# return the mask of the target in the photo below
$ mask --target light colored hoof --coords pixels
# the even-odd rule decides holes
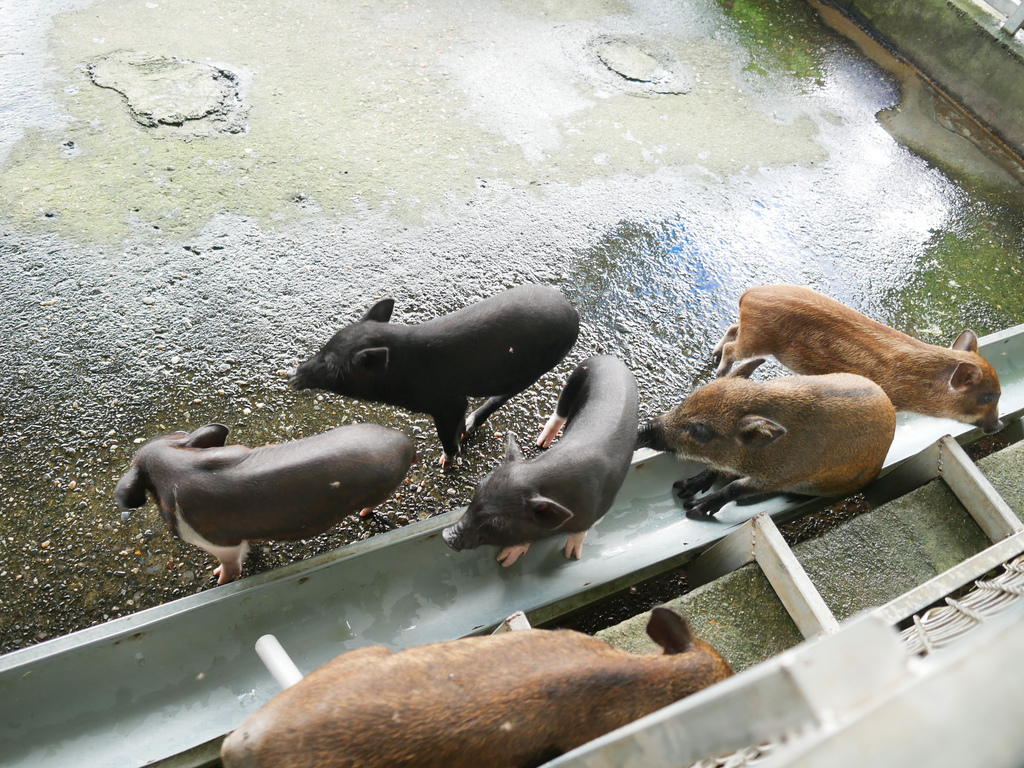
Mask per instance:
[[[508,567],[512,565],[523,555],[529,550],[530,544],[517,545],[507,547],[501,550],[497,556],[497,560],[502,563],[502,567]]]

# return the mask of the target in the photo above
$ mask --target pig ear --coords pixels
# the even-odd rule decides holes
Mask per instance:
[[[229,428],[223,424],[215,423],[211,423],[199,428],[188,435],[180,444],[182,447],[191,448],[201,448],[220,447],[224,446],[227,437],[229,433]]]
[[[523,455],[516,439],[515,433],[509,430],[504,461],[507,463],[519,461],[523,461]]]
[[[147,500],[145,479],[138,466],[137,462],[133,462],[131,466],[118,482],[114,491],[114,496],[117,506],[122,509],[134,509],[145,505]]]
[[[664,606],[657,606],[652,611],[646,630],[651,639],[663,648],[665,655],[684,653],[694,647],[694,639],[687,620],[679,614]]]
[[[394,299],[388,298],[379,301],[370,308],[360,321],[374,321],[383,323],[387,323],[391,318],[395,303]]]
[[[758,367],[765,362],[765,358],[762,357],[746,360],[735,366],[732,369],[724,378],[749,378]]]
[[[574,516],[570,510],[552,499],[542,496],[535,496],[528,501],[528,508],[534,512],[534,520],[541,528],[554,530]]]
[[[366,370],[383,370],[387,368],[389,361],[389,348],[385,347],[378,347],[359,350],[353,357],[353,363],[359,368]]]
[[[951,346],[953,350],[977,353],[978,349],[978,340],[976,335],[971,329],[966,329],[960,334]]]
[[[749,415],[740,419],[737,424],[737,435],[740,442],[751,449],[763,449],[779,438],[786,434],[786,428],[776,422],[761,416]]]
[[[959,392],[967,392],[979,386],[982,382],[983,377],[980,367],[974,364],[962,362],[957,366],[952,375],[950,381],[950,386],[955,390]]]

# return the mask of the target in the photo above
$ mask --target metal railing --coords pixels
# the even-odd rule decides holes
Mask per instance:
[[[1006,18],[1001,25],[1002,30],[1012,35],[1016,33],[1024,23],[1024,2],[1018,2],[1018,0],[984,0],[985,4],[991,7]]]

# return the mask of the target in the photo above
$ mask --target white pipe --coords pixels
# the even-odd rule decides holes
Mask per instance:
[[[258,655],[282,689],[286,689],[297,683],[303,678],[302,674],[274,635],[268,634],[260,637],[255,644],[255,649]]]

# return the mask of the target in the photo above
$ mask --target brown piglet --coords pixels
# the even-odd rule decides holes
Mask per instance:
[[[765,358],[754,358],[735,367],[729,374],[695,390],[680,406],[648,422],[638,433],[637,446],[670,452],[707,465],[707,470],[673,485],[688,511],[699,518],[714,515],[726,503],[777,492],[822,496],[843,495],[855,492],[879,475],[894,435],[896,416],[892,404],[878,385],[855,373],[784,377],[764,382],[747,380]],[[708,490],[721,475],[729,481],[724,487],[699,498],[695,494]]]
[[[811,375],[842,372],[860,374],[882,386],[897,410],[953,419],[979,427],[990,434],[1003,428],[998,412],[1000,385],[995,369],[978,353],[978,339],[972,330],[963,330],[950,349],[928,344],[875,321],[834,300],[808,288],[789,284],[752,287],[741,296],[739,322],[728,329],[713,354],[719,377],[727,373],[736,361],[769,354],[795,373]]]
[[[647,633],[664,648],[664,654],[632,654],[577,631],[534,629],[425,645],[393,653],[380,645],[344,653],[269,701],[226,738],[220,752],[225,768],[481,768],[524,768],[541,764],[577,746],[730,676],[730,666],[715,650],[693,636],[685,619],[661,606],[653,610]]]

